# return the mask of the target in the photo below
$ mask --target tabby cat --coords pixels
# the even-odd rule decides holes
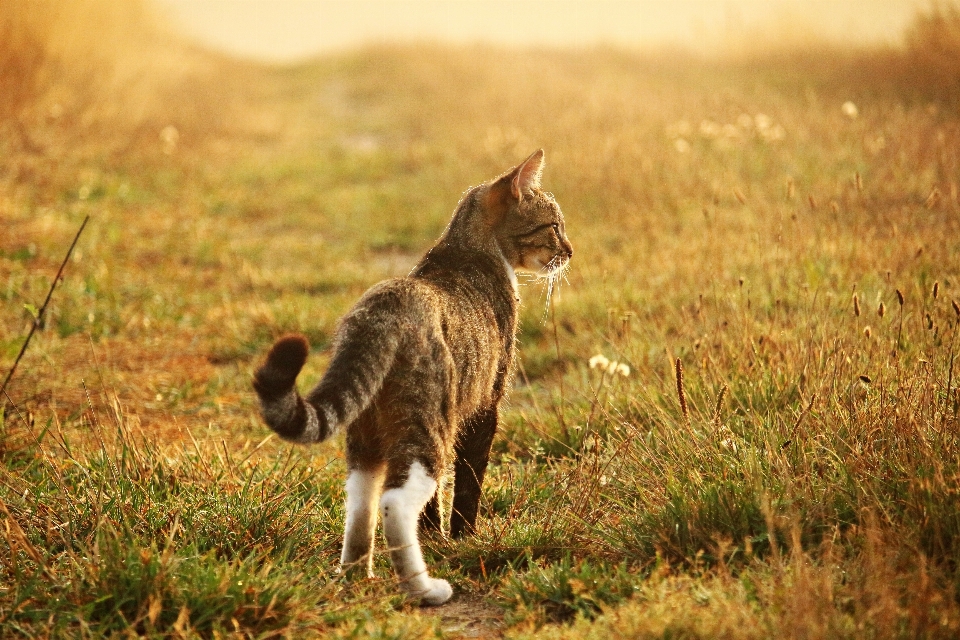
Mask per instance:
[[[308,355],[308,342],[301,335],[284,336],[274,345],[253,380],[265,422],[284,439],[299,443],[321,442],[343,427],[346,431],[346,528],[341,560],[344,569],[357,564],[372,575],[373,541],[379,513],[395,571],[405,592],[433,606],[447,601],[453,593],[448,581],[429,577],[418,541],[418,521],[428,527],[440,527],[437,482],[452,463],[454,487],[450,527],[453,538],[472,532],[477,516],[481,487],[498,421],[498,406],[506,390],[513,360],[518,308],[516,269],[533,271],[547,278],[557,278],[574,252],[565,234],[563,214],[552,196],[539,188],[544,155],[540,149],[512,170],[465,193],[442,237],[407,277],[383,281],[369,290],[342,320],[336,335],[334,356],[325,375],[305,399],[298,394],[295,381]]]

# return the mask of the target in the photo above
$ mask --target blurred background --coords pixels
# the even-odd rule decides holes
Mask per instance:
[[[458,43],[477,42],[515,46],[584,46],[604,44],[632,47],[676,46],[707,53],[742,47],[744,40],[794,45],[814,39],[857,45],[900,43],[905,26],[923,3],[916,0],[407,0],[156,0],[177,25],[199,42],[228,52],[257,59],[286,61],[374,42],[398,42],[424,40]]]
[[[440,46],[493,46],[508,49],[533,48],[618,49],[630,55],[656,56],[671,52],[708,60],[767,61],[789,55],[809,73],[837,82],[893,88],[904,95],[953,99],[958,93],[956,62],[960,54],[960,21],[954,5],[912,0],[811,1],[781,0],[674,1],[662,0],[458,0],[163,0],[120,2],[109,0],[65,0],[61,2],[1,0],[0,15],[0,124],[20,146],[44,146],[27,131],[43,136],[51,119],[60,123],[60,133],[109,122],[108,130],[135,134],[145,126],[152,136],[171,116],[158,114],[176,104],[178,128],[212,130],[223,124],[224,91],[233,83],[251,87],[241,74],[224,72],[225,66],[270,63],[291,64],[371,46],[429,44]]]

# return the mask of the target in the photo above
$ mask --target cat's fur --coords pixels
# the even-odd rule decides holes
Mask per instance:
[[[436,494],[439,476],[453,463],[454,483],[451,535],[458,537],[470,532],[475,524],[483,478],[513,360],[518,307],[515,269],[530,270],[554,278],[573,256],[561,212],[553,197],[539,189],[544,154],[541,150],[501,177],[466,191],[442,237],[407,277],[385,281],[371,288],[342,321],[336,336],[334,356],[323,378],[304,399],[297,392],[295,382],[309,351],[302,336],[286,336],[276,343],[253,379],[266,423],[283,438],[298,443],[320,442],[345,426],[348,470],[345,537],[341,561],[345,567],[359,564],[371,571],[373,540],[379,508],[394,567],[404,589],[427,604],[441,604],[453,594],[448,582],[429,577],[417,539],[418,518],[427,526],[440,526]]]

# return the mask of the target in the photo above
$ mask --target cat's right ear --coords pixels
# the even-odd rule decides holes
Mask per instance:
[[[544,153],[542,149],[538,149],[522,163],[515,168],[510,174],[512,178],[510,186],[513,197],[520,201],[524,190],[539,189],[544,162]]]
[[[544,164],[544,151],[540,148],[523,162],[501,176],[491,185],[486,198],[486,204],[489,211],[502,211],[512,203],[518,203],[522,201],[524,191],[540,188],[540,181]]]

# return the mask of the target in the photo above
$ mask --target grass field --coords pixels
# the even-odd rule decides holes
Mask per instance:
[[[3,79],[32,89],[7,100],[0,135],[0,372],[10,369],[79,223],[92,217],[2,404],[0,429],[0,634],[4,637],[201,637],[822,638],[956,637],[960,630],[960,366],[955,365],[960,317],[960,115],[944,74],[951,50],[904,82],[902,69],[925,51],[916,34],[911,52],[805,52],[725,61],[607,49],[518,51],[424,46],[370,48],[291,67],[261,68],[165,45],[163,63],[125,59],[124,73],[58,84],[5,51]],[[377,558],[378,580],[349,583],[335,575],[342,532],[342,442],[300,449],[273,439],[257,417],[249,376],[273,339],[288,331],[303,332],[314,346],[301,387],[320,378],[337,318],[375,281],[406,273],[439,235],[463,191],[514,165],[539,146],[546,150],[545,184],[563,208],[577,256],[549,308],[540,283],[524,285],[518,371],[485,489],[478,534],[468,541],[426,538],[427,561],[456,588],[451,605],[421,610],[399,596],[385,557]],[[7,33],[43,33],[7,17]],[[598,355],[630,367],[615,372],[590,359]],[[52,60],[76,57],[40,48]]]

